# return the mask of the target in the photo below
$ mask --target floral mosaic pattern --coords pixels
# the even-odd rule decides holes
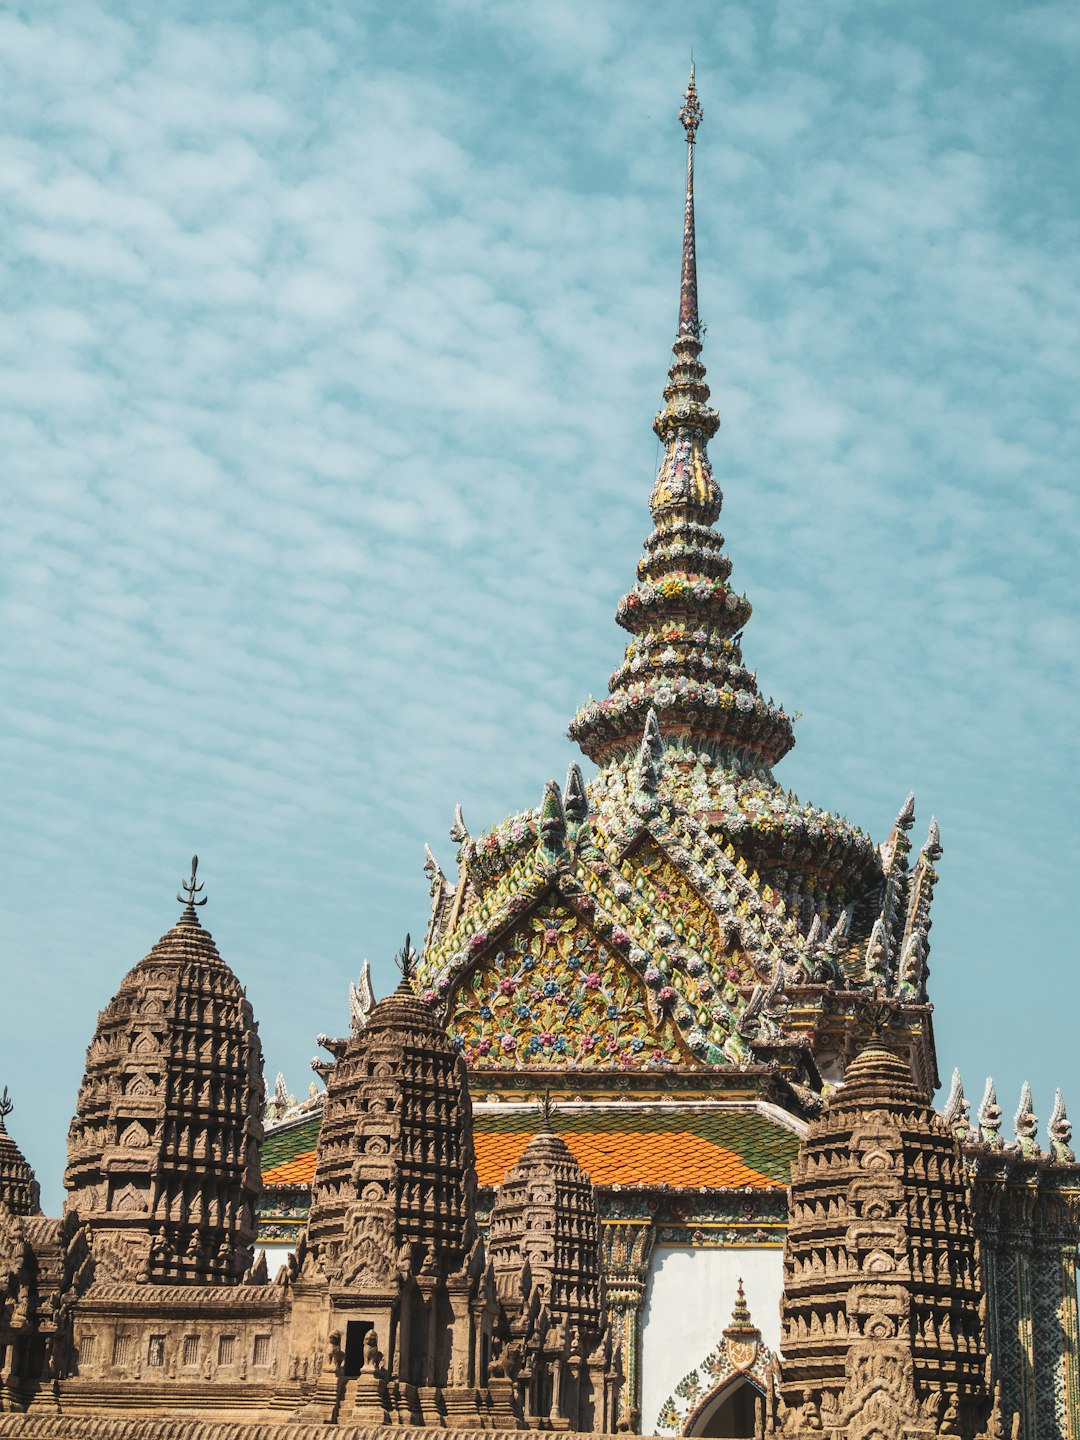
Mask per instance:
[[[736,1015],[745,1003],[739,987],[755,983],[756,978],[750,958],[738,948],[728,950],[722,939],[716,915],[655,843],[648,839],[635,850],[633,859],[638,887],[646,893],[662,918],[697,952],[688,960],[685,973],[675,967],[665,979],[689,1006],[699,1027],[714,1043],[722,1045],[728,1037]],[[646,984],[651,979],[646,971]]]
[[[498,952],[463,978],[450,999],[448,1029],[454,1043],[471,1066],[504,1068],[526,1066],[640,1067],[679,1063],[683,1059],[669,1023],[653,1027],[644,985],[626,963],[602,946],[595,934],[567,906],[549,903],[531,914],[508,934]]]

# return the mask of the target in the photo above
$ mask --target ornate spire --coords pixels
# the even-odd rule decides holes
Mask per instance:
[[[198,855],[193,855],[191,863],[191,874],[189,880],[181,882],[180,892],[176,896],[178,902],[186,905],[181,917],[181,923],[199,923],[196,907],[206,906],[208,897],[197,898],[202,894],[204,887],[203,883],[197,882]]]
[[[633,635],[621,667],[611,676],[608,698],[586,704],[570,723],[569,734],[596,763],[630,759],[638,747],[643,715],[654,706],[666,744],[682,741],[724,764],[761,777],[791,748],[794,738],[789,717],[757,691],[756,676],[742,665],[741,633],[752,611],[749,602],[728,584],[732,564],[723,551],[724,537],[712,528],[721,511],[722,496],[708,460],[707,445],[720,426],[720,416],[708,404],[698,305],[694,195],[694,155],[702,113],[692,72],[680,114],[688,143],[678,327],[662,407],[652,425],[665,450],[649,502],[654,525],[638,567],[638,583],[621,601],[616,620]]]
[[[691,63],[690,80],[678,115],[687,135],[687,171],[678,334],[700,339],[700,324],[698,310],[694,200],[694,152],[696,132],[704,116],[697,97],[694,67]]]
[[[8,1135],[5,1120],[14,1108],[6,1085],[0,1100],[0,1204],[16,1216],[26,1216],[40,1213],[39,1188],[32,1169],[14,1140]]]
[[[737,1279],[737,1294],[730,1323],[724,1332],[725,1336],[732,1333],[752,1331],[756,1332],[757,1328],[753,1322],[745,1296],[743,1281],[741,1277]]]

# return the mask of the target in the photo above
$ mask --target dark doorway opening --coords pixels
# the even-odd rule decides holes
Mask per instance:
[[[760,1402],[759,1393],[750,1381],[744,1378],[724,1390],[714,1403],[700,1411],[695,1422],[690,1426],[690,1434],[701,1437],[729,1437],[733,1440],[753,1440]]]
[[[366,1320],[349,1320],[346,1325],[343,1374],[347,1378],[354,1378],[361,1373],[363,1358],[363,1344],[365,1335],[373,1328],[373,1322]]]

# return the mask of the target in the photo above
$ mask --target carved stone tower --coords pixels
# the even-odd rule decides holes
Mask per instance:
[[[327,1098],[313,1186],[308,1242],[324,1274],[331,1280],[344,1279],[382,1261],[384,1244],[391,1265],[402,1245],[419,1247],[416,1264],[456,1270],[475,1239],[473,1212],[474,1175],[469,1100],[463,1070],[434,1014],[406,981],[375,1007],[366,1026],[345,1042],[326,1041],[339,1056],[328,1077]],[[360,1245],[355,1223],[372,1239]]]
[[[196,859],[180,920],[125,977],[116,995],[99,1017],[69,1134],[66,1206],[91,1226],[97,1279],[149,1280],[167,1284],[237,1283],[251,1264],[255,1205],[260,1188],[258,1150],[264,1094],[261,1046],[246,994],[198,919]]]
[[[869,1047],[850,1065],[844,1085],[813,1124],[793,1172],[784,1287],[780,1431],[785,1435],[876,1436],[883,1440],[943,1435],[968,1436],[1003,1434],[996,1405],[992,1407],[973,1222],[958,1143],[915,1087],[907,1063],[888,1051]]]
[[[31,1167],[14,1141],[8,1134],[5,1122],[13,1107],[5,1087],[0,1103],[0,1203],[12,1216],[26,1216],[40,1214],[39,1187]]]
[[[604,1291],[601,1275],[600,1227],[594,1187],[561,1138],[550,1130],[550,1108],[544,1103],[545,1128],[530,1141],[523,1154],[500,1186],[491,1216],[488,1250],[508,1332],[504,1342],[518,1351],[524,1366],[520,1379],[526,1423],[545,1425],[555,1416],[577,1431],[612,1427],[611,1385],[606,1380]]]
[[[345,1381],[357,1381],[351,1394],[342,1389],[336,1402],[342,1418],[369,1424],[391,1417],[404,1423],[449,1423],[454,1416],[476,1424],[477,1388],[483,1384],[494,1299],[475,1225],[475,1178],[470,1105],[464,1067],[431,1008],[414,993],[409,976],[414,957],[408,942],[401,958],[405,978],[396,991],[355,1022],[349,1040],[319,1039],[337,1060],[327,1071],[327,1098],[318,1147],[305,1261],[295,1288],[294,1326],[309,1330],[326,1325],[330,1346],[344,1339],[341,1370]]]

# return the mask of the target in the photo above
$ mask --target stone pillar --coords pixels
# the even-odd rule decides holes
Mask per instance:
[[[1080,1317],[1078,1313],[1077,1286],[1077,1250],[1074,1213],[1072,1233],[1060,1247],[1060,1263],[1062,1304],[1062,1324],[1064,1335],[1064,1375],[1066,1434],[1069,1440],[1080,1440]]]
[[[1026,1436],[1038,1436],[1038,1403],[1035,1366],[1033,1279],[1034,1249],[1033,1218],[1037,1192],[1024,1186],[1013,1186],[1010,1198],[1010,1218],[1008,1228],[1016,1305],[1016,1333],[1019,1350],[1018,1397],[1022,1433]]]
[[[640,1425],[641,1379],[640,1371],[641,1325],[648,1276],[655,1239],[655,1230],[651,1217],[630,1220],[606,1219],[601,1223],[607,1303],[613,1338],[621,1342],[623,1383],[616,1421],[623,1422],[633,1413],[637,1421],[630,1427],[636,1432]]]

